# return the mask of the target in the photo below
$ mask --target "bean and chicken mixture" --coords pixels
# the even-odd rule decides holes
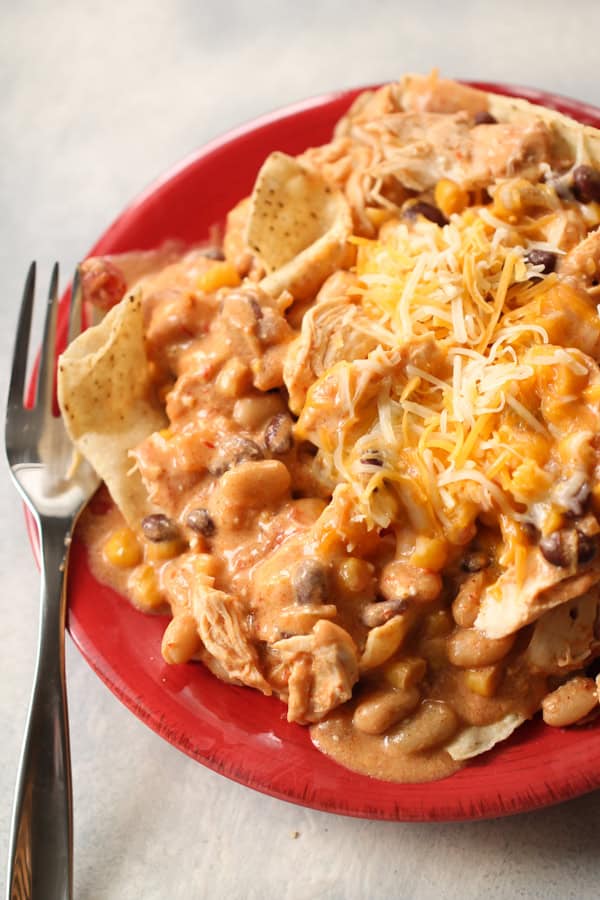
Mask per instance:
[[[342,194],[353,218],[345,255],[311,292],[270,289],[264,262],[246,237],[250,201],[244,199],[229,215],[222,245],[185,252],[141,281],[145,345],[154,393],[168,420],[130,451],[153,508],[134,528],[125,526],[118,510],[91,505],[81,526],[97,573],[129,596],[143,612],[171,612],[162,643],[163,659],[176,665],[200,659],[220,678],[280,697],[291,721],[311,725],[314,744],[348,767],[385,779],[416,781],[445,777],[541,710],[546,724],[560,727],[589,721],[599,710],[594,659],[600,652],[600,322],[597,311],[600,255],[600,169],[553,143],[550,124],[538,118],[499,121],[482,92],[433,78],[416,78],[360,96],[326,146],[309,149],[298,162]],[[127,275],[116,258],[82,264],[86,301],[106,311],[129,290]]]

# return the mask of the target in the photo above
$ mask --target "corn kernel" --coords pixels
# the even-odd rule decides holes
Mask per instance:
[[[446,216],[456,213],[462,212],[468,204],[468,193],[463,187],[454,182],[449,179],[441,179],[436,185],[434,194],[435,204]]]
[[[416,540],[416,545],[410,559],[410,564],[417,567],[429,569],[435,571],[440,571],[444,566],[447,560],[448,546],[445,540],[438,538],[430,538],[423,535],[419,535]]]
[[[367,217],[373,226],[378,229],[387,221],[391,218],[393,214],[392,210],[375,207],[366,207],[365,212]]]
[[[215,261],[208,270],[199,275],[196,284],[197,289],[207,293],[212,293],[222,287],[235,287],[239,285],[241,281],[237,271],[231,263],[226,261]]]
[[[143,564],[135,568],[129,578],[128,585],[135,605],[144,611],[154,610],[161,607],[164,603],[164,599],[159,589],[153,566],[147,564]]]
[[[349,557],[340,563],[338,569],[338,573],[340,580],[345,588],[349,591],[355,593],[365,590],[369,584],[372,578],[373,566],[360,558],[354,557]]]
[[[131,568],[137,565],[142,559],[142,551],[140,545],[134,532],[127,528],[123,528],[114,532],[105,544],[103,549],[104,555],[110,564],[120,568]]]
[[[544,536],[546,536],[562,528],[564,524],[564,516],[558,509],[552,508],[544,518],[541,529]]]
[[[432,637],[420,642],[419,647],[419,651],[427,661],[430,668],[434,670],[438,670],[447,666],[448,662],[447,654],[446,641],[446,637]]]
[[[404,690],[416,686],[424,677],[427,667],[427,663],[425,659],[417,657],[406,657],[402,659],[388,663],[384,669],[384,676],[387,682],[397,689]]]
[[[223,396],[231,398],[240,398],[247,390],[251,386],[252,374],[247,365],[237,358],[233,357],[226,362],[220,371],[216,379],[215,384],[216,390]]]
[[[494,696],[498,688],[503,675],[503,668],[499,665],[486,666],[488,667],[469,669],[465,671],[464,676],[466,685],[470,691],[480,696],[488,698]]]
[[[183,551],[184,545],[180,539],[175,538],[171,540],[157,541],[153,542],[147,541],[145,547],[145,555],[148,560],[155,562],[162,562],[173,558]]]
[[[428,638],[436,638],[449,634],[454,625],[453,619],[451,613],[446,610],[438,610],[428,615],[425,621],[423,635]]]

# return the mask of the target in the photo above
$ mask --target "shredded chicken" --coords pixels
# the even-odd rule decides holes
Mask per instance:
[[[212,588],[205,589],[198,585],[194,593],[192,607],[202,642],[209,654],[217,660],[232,679],[259,690],[269,696],[273,691],[260,670],[256,647],[251,643],[246,621],[246,611],[244,603],[239,598]]]
[[[561,262],[560,270],[563,275],[572,276],[584,287],[590,287],[600,282],[600,230],[597,229],[589,234],[574,247],[570,251]]]
[[[319,721],[330,711],[351,697],[353,686],[358,679],[358,652],[352,639],[346,631],[328,620],[319,620],[309,635],[299,635],[273,643],[273,649],[281,660],[281,665],[289,669],[288,686],[288,720],[303,723]]]
[[[284,381],[290,396],[290,408],[296,412],[300,412],[305,403],[307,392],[316,379],[337,362],[363,358],[377,346],[373,320],[365,315],[359,303],[353,303],[348,292],[356,281],[351,275],[344,273],[346,277],[332,276],[321,291],[315,304],[303,317],[300,337],[296,340],[287,353],[284,369]],[[328,286],[332,281],[336,282],[334,288]]]

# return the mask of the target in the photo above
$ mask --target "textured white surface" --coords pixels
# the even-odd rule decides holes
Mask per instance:
[[[3,402],[18,301],[28,261],[38,258],[43,282],[55,257],[66,275],[124,204],[162,170],[215,135],[264,111],[323,90],[389,79],[406,70],[425,71],[437,64],[444,74],[534,85],[600,104],[596,59],[600,14],[598,2],[434,2],[322,0],[318,3],[170,0],[114,2],[2,0],[0,36],[0,267],[3,295],[0,313],[1,396]],[[351,820],[296,808],[235,785],[202,768],[159,739],[118,704],[69,644],[68,672],[75,794],[76,900],[174,900],[195,898],[424,898],[562,898],[597,898],[599,794],[551,809],[506,820],[460,825],[408,825]],[[38,577],[27,544],[20,506],[3,468],[1,475],[0,606],[3,628],[0,663],[0,887],[4,881],[12,793],[32,675],[37,614]]]

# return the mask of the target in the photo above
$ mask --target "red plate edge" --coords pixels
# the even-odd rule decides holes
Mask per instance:
[[[79,651],[112,692],[142,721],[183,752],[226,777],[274,797],[319,810],[357,817],[403,821],[455,821],[490,818],[531,810],[573,798],[600,787],[600,725],[567,731],[552,731],[536,720],[523,727],[508,741],[448,779],[427,784],[405,785],[378,781],[343,769],[312,747],[307,729],[286,722],[284,704],[247,689],[219,683],[202,665],[166,666],[159,655],[164,620],[139,614],[128,602],[92,578],[83,545],[75,538],[70,562],[68,628]],[[215,139],[168,171],[134,199],[102,235],[89,254],[149,248],[169,237],[181,237],[190,241],[208,238],[208,225],[221,220],[227,209],[249,189],[262,159],[274,148],[298,153],[307,146],[305,135],[310,132],[312,144],[327,140],[332,126],[362,88],[320,95],[262,116]],[[487,91],[524,98],[559,111],[600,128],[600,110],[576,100],[530,88],[480,82],[466,82]],[[187,188],[199,166],[204,170],[198,186],[205,202],[203,220],[190,220],[188,210],[196,210],[194,195],[176,195]],[[232,172],[224,192],[215,189],[223,183],[210,178],[232,151],[234,156],[243,151],[243,164]],[[169,205],[179,217],[176,235],[164,229],[165,194],[176,192]],[[27,528],[36,560],[39,556],[36,525],[27,511]],[[62,327],[66,326],[67,291],[62,300]]]

